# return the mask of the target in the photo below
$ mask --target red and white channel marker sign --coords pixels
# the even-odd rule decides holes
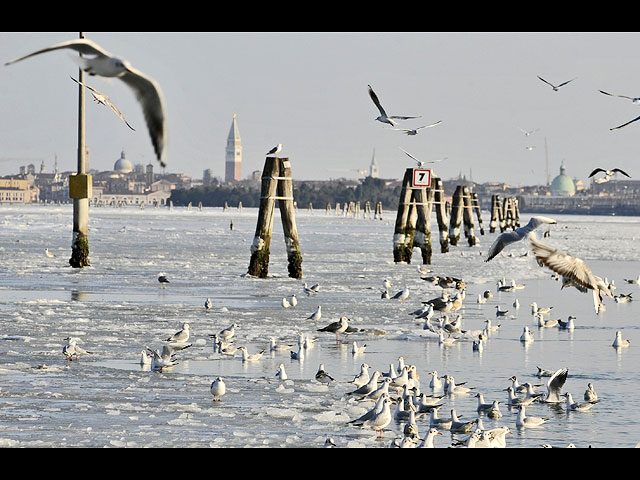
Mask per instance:
[[[431,183],[431,173],[432,173],[430,169],[425,169],[415,168],[413,169],[412,186],[415,187],[430,187]]]

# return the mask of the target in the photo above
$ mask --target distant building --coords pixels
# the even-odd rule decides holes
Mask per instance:
[[[34,203],[39,201],[39,188],[34,185],[31,181],[24,179],[11,178],[0,178],[0,203]]]
[[[225,164],[225,181],[228,182],[237,181],[241,180],[242,148],[241,141],[236,119],[236,114],[234,114],[226,145]]]
[[[379,178],[379,172],[378,167],[375,156],[375,148],[373,151],[372,159],[369,170],[369,176],[373,178]]]
[[[573,180],[565,173],[566,170],[563,161],[560,167],[560,174],[554,178],[550,186],[551,195],[556,196],[572,196],[576,193],[576,188]]]

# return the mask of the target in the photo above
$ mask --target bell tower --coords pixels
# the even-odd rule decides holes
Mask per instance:
[[[234,114],[232,123],[227,140],[225,152],[225,181],[228,182],[241,180],[242,147],[241,143],[241,139],[238,128],[236,118],[236,114]]]

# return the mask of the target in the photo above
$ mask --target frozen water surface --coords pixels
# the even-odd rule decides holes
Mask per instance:
[[[544,443],[561,446],[571,442],[580,447],[633,447],[640,440],[638,300],[622,304],[606,298],[606,312],[595,315],[590,294],[565,290],[526,253],[526,243],[513,246],[487,264],[482,259],[496,235],[488,233],[488,214],[484,212],[485,236],[476,229],[478,246],[468,247],[464,238],[446,254],[439,253],[437,222],[433,221],[432,273],[462,277],[468,285],[462,309],[463,329],[481,329],[487,317],[502,327],[487,340],[483,353],[473,352],[470,339],[445,348],[409,314],[441,291],[421,279],[415,265],[422,263],[419,251],[414,249],[413,264],[394,264],[392,250],[395,212],[384,212],[384,220],[356,219],[300,209],[296,214],[303,259],[303,280],[289,279],[279,211],[275,219],[268,279],[246,277],[258,209],[90,209],[90,268],[69,268],[72,221],[72,206],[0,206],[0,447],[321,447],[328,435],[341,447],[387,447],[402,436],[403,424],[390,423],[380,441],[374,432],[345,424],[372,406],[344,395],[363,361],[384,372],[403,355],[406,364],[416,364],[423,392],[430,393],[427,372],[434,369],[482,392],[486,400],[500,400],[503,417],[495,421],[482,415],[485,427],[508,425],[514,433],[507,440],[508,447],[538,447]],[[640,294],[637,286],[623,282],[640,274],[640,218],[560,216],[547,242],[585,260],[597,275],[615,280],[618,293]],[[516,411],[505,406],[510,375],[539,385],[547,380],[535,377],[536,365],[548,369],[569,368],[569,377],[563,390],[579,401],[591,381],[601,400],[589,413],[567,412],[564,405],[533,404],[526,414],[551,418],[542,428],[520,430],[515,427]],[[191,324],[191,347],[177,354],[179,364],[170,372],[145,371],[137,361],[144,346],[157,348],[185,322]],[[254,364],[214,353],[209,335],[237,322],[236,345],[246,345],[250,353],[266,349],[263,358]],[[576,315],[576,330],[539,329],[528,305],[554,306],[550,319]],[[287,352],[269,353],[268,337],[296,346],[299,332],[318,338],[301,360],[292,360]],[[439,416],[447,416],[452,407],[464,418],[476,418],[475,396],[447,397]],[[345,315],[362,331],[345,338],[315,330]],[[93,354],[66,362],[61,352],[64,337],[79,337],[79,344]],[[411,296],[403,303],[379,298],[384,277],[393,281],[392,294],[409,285]],[[228,388],[221,402],[213,402],[208,388],[216,376],[223,376]],[[526,287],[510,293],[498,293],[495,282],[504,277]],[[321,362],[337,382],[328,386],[315,382],[314,375]],[[617,352],[611,345],[617,329],[631,340],[631,347]],[[530,326],[536,340],[527,347],[518,341],[524,325]],[[447,432],[435,442],[443,448],[462,436]],[[365,353],[355,357],[351,353],[352,340],[368,345]],[[303,294],[302,283],[322,285],[314,297]],[[296,293],[298,306],[283,310],[281,300]],[[477,294],[490,289],[495,296],[482,305],[476,303]],[[282,383],[273,376],[282,362],[290,379]],[[323,316],[317,325],[306,319],[321,304]],[[421,437],[428,431],[428,417],[417,417]],[[495,318],[496,305],[511,310],[506,318]],[[162,271],[172,283],[162,286],[156,279]],[[203,307],[207,296],[214,304],[210,311]],[[522,305],[518,311],[511,307],[516,297]],[[57,256],[48,259],[45,247]]]

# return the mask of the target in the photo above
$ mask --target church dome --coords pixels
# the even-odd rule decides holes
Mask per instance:
[[[574,195],[576,190],[574,182],[565,172],[564,163],[560,167],[560,174],[554,178],[550,186],[550,190],[552,195],[563,196],[570,196]]]
[[[133,166],[131,162],[125,158],[125,154],[123,150],[121,153],[121,157],[115,162],[114,167],[114,171],[121,173],[129,173],[133,171]]]

